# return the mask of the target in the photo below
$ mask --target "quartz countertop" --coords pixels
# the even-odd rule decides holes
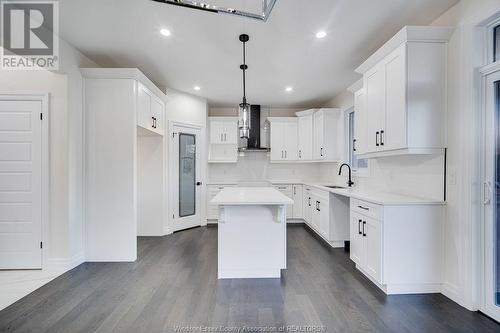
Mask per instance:
[[[324,185],[343,186],[345,185],[319,183],[315,182],[302,182],[303,185],[314,187],[332,193],[377,204],[386,205],[404,205],[435,204],[441,205],[446,203],[442,200],[438,200],[430,198],[422,198],[422,197],[379,191],[351,188],[329,188]]]
[[[226,188],[220,191],[211,201],[212,204],[221,205],[276,205],[293,204],[293,200],[283,194],[277,190],[271,187],[234,187],[230,188]]]

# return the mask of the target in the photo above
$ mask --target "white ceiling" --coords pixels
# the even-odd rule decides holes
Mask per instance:
[[[216,14],[167,5],[147,0],[60,0],[60,35],[102,66],[123,67],[138,67],[160,87],[168,87],[205,97],[214,106],[234,105],[241,101],[241,43],[237,40],[240,33],[247,33],[251,36],[247,48],[248,59],[247,94],[249,103],[278,106],[299,107],[318,106],[346,88],[359,77],[352,70],[405,25],[427,25],[459,0],[278,0],[269,20],[265,23],[242,18]],[[259,8],[260,0],[215,0],[217,4],[230,4],[234,7],[252,10]],[[167,39],[159,34],[159,28],[168,28],[172,34]],[[329,34],[323,39],[315,39],[315,32],[325,30]],[[284,93],[285,86],[294,86],[294,93]],[[202,87],[198,93],[192,89],[195,85]]]

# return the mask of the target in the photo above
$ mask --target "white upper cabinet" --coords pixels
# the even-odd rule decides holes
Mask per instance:
[[[313,160],[319,161],[332,162],[339,161],[340,158],[339,143],[340,134],[338,129],[340,118],[340,109],[320,109],[314,113],[313,120]]]
[[[209,121],[210,125],[210,143],[215,144],[238,144],[237,129],[237,121],[238,121],[236,117],[210,117]]]
[[[270,158],[271,161],[297,161],[298,157],[298,119],[295,117],[268,117],[271,126],[270,131],[270,143],[271,147]]]
[[[238,117],[209,117],[209,134],[210,142],[208,163],[237,163],[238,138],[238,129],[237,127]]]
[[[366,148],[365,146],[367,142],[366,138],[364,137],[367,131],[366,128],[367,124],[366,113],[364,113],[366,96],[365,95],[365,90],[362,88],[354,92],[354,107],[355,121],[354,136],[353,149],[356,154],[362,154],[366,152]]]
[[[137,125],[152,132],[162,135],[164,134],[164,119],[165,107],[164,102],[141,83],[138,83],[137,98]]]
[[[315,109],[298,112],[296,114],[298,118],[298,161],[313,161],[313,128],[314,118],[313,120]]]
[[[446,64],[447,42],[453,29],[445,27],[405,27],[355,71],[363,75],[363,88],[355,93],[355,109],[356,119],[361,120],[360,126],[356,131],[357,154],[367,158],[393,155],[412,154],[429,154],[442,152],[446,145]]]

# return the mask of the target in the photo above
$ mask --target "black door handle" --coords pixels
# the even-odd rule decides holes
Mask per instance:
[[[358,234],[362,235],[360,234],[362,234],[361,229],[361,224],[362,220],[360,218],[358,221]]]
[[[366,237],[365,229],[366,221],[363,221],[363,236]]]
[[[384,144],[384,133],[383,129],[380,133],[380,145],[383,146]]]
[[[311,197],[308,197],[308,204],[310,208],[311,206]]]
[[[316,210],[317,208],[317,211],[321,211],[320,208],[320,203],[318,200],[316,206],[317,206]]]
[[[354,139],[353,140],[353,151],[356,152],[356,141],[358,140]]]
[[[379,146],[379,133],[381,133],[377,131],[376,134],[376,146]]]
[[[197,183],[196,181],[196,186],[201,186],[202,184],[202,182],[198,181]]]

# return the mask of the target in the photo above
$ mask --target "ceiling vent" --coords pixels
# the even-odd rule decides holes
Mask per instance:
[[[192,9],[206,11],[221,14],[225,14],[230,15],[253,19],[261,21],[266,22],[269,17],[274,6],[277,0],[262,0],[262,10],[257,13],[250,12],[222,6],[209,4],[210,0],[203,2],[188,0],[151,0],[153,1],[171,5],[186,7]]]

